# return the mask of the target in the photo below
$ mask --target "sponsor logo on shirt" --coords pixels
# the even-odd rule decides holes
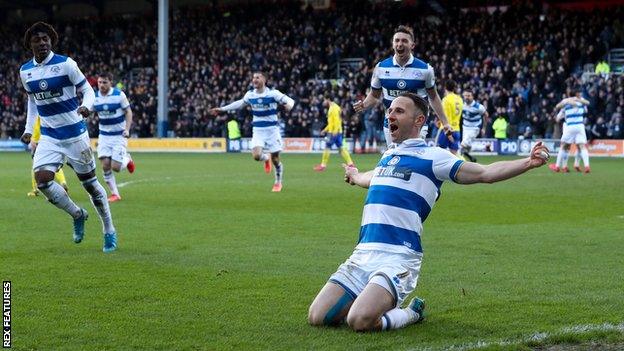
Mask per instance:
[[[403,167],[387,166],[389,167],[380,167],[376,168],[375,172],[375,176],[380,177],[386,177],[400,179],[405,181],[409,181],[411,177],[412,172],[409,168]]]
[[[387,92],[389,97],[397,97],[404,93],[409,92],[406,90],[388,90]]]

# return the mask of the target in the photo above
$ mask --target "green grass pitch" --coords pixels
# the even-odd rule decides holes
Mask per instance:
[[[1,153],[0,158],[0,279],[12,281],[12,343],[15,350],[248,350],[396,350],[447,349],[453,346],[512,340],[511,349],[524,348],[512,342],[525,339],[537,332],[549,333],[551,343],[588,339],[623,341],[622,332],[594,331],[586,335],[558,335],[565,327],[624,323],[624,159],[592,158],[592,174],[555,174],[544,167],[505,183],[466,186],[444,184],[440,200],[426,222],[422,238],[425,256],[416,294],[426,299],[428,316],[424,323],[388,333],[357,334],[345,328],[315,328],[307,325],[307,308],[330,274],[351,254],[357,239],[365,190],[344,184],[338,155],[333,154],[327,172],[317,173],[311,169],[321,155],[283,155],[285,173],[283,193],[270,193],[274,176],[264,174],[260,163],[254,162],[249,154],[134,154],[137,172],[117,175],[123,201],[111,205],[119,237],[119,251],[103,255],[100,221],[73,172],[66,168],[72,198],[91,213],[84,242],[73,244],[71,218],[41,198],[26,198],[30,185],[30,158],[27,153]],[[361,171],[374,167],[379,155],[354,156]],[[480,157],[486,164],[501,158]]]

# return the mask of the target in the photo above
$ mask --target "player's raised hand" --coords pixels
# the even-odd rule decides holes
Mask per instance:
[[[24,133],[21,137],[20,140],[25,144],[30,144],[31,140],[32,134],[28,133]]]
[[[530,164],[531,168],[534,168],[542,166],[548,162],[549,156],[549,152],[547,147],[540,141],[535,144],[535,145],[532,149],[530,157]]]
[[[353,108],[355,112],[355,113],[359,113],[363,111],[364,109],[364,104],[362,100],[359,100],[354,103],[353,104]]]
[[[84,106],[80,106],[77,111],[77,112],[85,118],[87,118],[89,116],[90,112],[88,108]]]
[[[218,116],[218,115],[221,111],[221,109],[219,108],[211,108],[208,112],[214,116]]]
[[[352,185],[356,185],[354,178],[359,172],[359,171],[356,167],[342,163],[342,167],[344,168],[345,172],[344,181]]]

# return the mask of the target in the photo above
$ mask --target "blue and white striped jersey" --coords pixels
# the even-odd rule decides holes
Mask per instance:
[[[464,104],[462,114],[462,128],[482,128],[483,116],[486,111],[485,107],[476,101],[472,100],[474,101],[470,104]]]
[[[383,103],[386,109],[390,107],[391,102],[400,95],[406,92],[414,93],[428,101],[428,96],[426,90],[435,87],[435,77],[433,68],[427,63],[411,55],[406,65],[402,67],[398,64],[393,56],[379,62],[374,69],[371,81],[371,87],[374,89],[382,89],[383,95]],[[384,120],[384,127],[388,127],[387,117]]]
[[[125,128],[125,110],[129,108],[129,102],[124,92],[116,88],[111,88],[106,95],[102,95],[98,88],[95,93],[95,98],[94,109],[97,113],[99,118],[99,135],[122,135]]]
[[[251,89],[244,95],[243,100],[244,103],[251,106],[253,118],[252,125],[254,128],[273,127],[278,127],[278,104],[288,104],[289,101],[294,102],[291,98],[276,89],[265,87],[263,92],[259,93],[256,89]]]
[[[565,124],[570,125],[583,124],[584,117],[587,112],[587,108],[579,102],[576,102],[572,104],[566,104],[563,108],[565,119]]]
[[[399,253],[423,253],[420,239],[423,229],[423,224],[439,196],[443,181],[449,180],[454,181],[457,173],[463,161],[446,150],[436,147],[428,147],[423,139],[409,139],[385,152],[374,171],[364,207],[359,239],[357,249],[380,250]]]
[[[41,132],[42,138],[50,138],[58,140],[70,140],[81,136],[88,131],[83,118],[77,112],[79,105],[76,89],[88,84],[85,77],[73,59],[50,52],[47,58],[39,64],[34,58],[21,66],[20,71],[21,81],[29,96],[29,100],[35,102],[37,113],[41,118]],[[30,110],[29,114],[34,113]],[[31,105],[29,102],[29,110]]]

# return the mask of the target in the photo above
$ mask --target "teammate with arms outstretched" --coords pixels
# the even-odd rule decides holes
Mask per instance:
[[[395,99],[388,110],[389,127],[394,146],[386,151],[374,170],[361,173],[354,167],[345,167],[345,182],[368,189],[360,230],[359,241],[353,253],[330,278],[311,304],[308,316],[309,323],[316,326],[341,324],[344,320],[354,331],[380,331],[401,328],[420,321],[424,318],[424,300],[415,297],[406,308],[400,308],[403,301],[415,290],[420,271],[423,254],[421,239],[424,223],[439,196],[443,181],[451,181],[462,184],[491,183],[508,179],[545,164],[548,158],[548,151],[540,142],[535,145],[529,157],[512,161],[503,161],[485,165],[462,161],[446,150],[436,147],[429,147],[420,136],[422,126],[426,123],[428,106],[425,100],[412,93],[405,93]]]
[[[98,78],[98,89],[95,94],[95,101],[93,109],[97,114],[99,118],[99,134],[97,150],[98,157],[101,162],[104,174],[104,178],[110,190],[111,194],[108,198],[109,202],[115,202],[121,200],[115,177],[112,171],[117,172],[127,168],[129,173],[133,173],[135,169],[135,165],[127,150],[127,139],[130,135],[130,130],[132,123],[132,111],[130,107],[129,102],[124,92],[116,88],[112,88],[112,74],[104,72],[100,74]]]
[[[476,158],[470,155],[473,140],[480,134],[484,136],[488,118],[488,113],[483,105],[474,100],[473,91],[470,89],[465,89],[462,94],[464,100],[461,131],[462,136],[461,145],[461,153],[472,162],[476,162]]]
[[[41,117],[41,137],[33,158],[33,168],[38,188],[52,204],[68,213],[74,220],[74,243],[80,243],[84,236],[84,225],[88,215],[85,209],[79,207],[71,200],[63,187],[54,181],[55,173],[65,161],[73,168],[88,193],[102,221],[104,236],[103,252],[113,252],[117,246],[117,238],[105,190],[98,181],[95,172],[96,167],[84,118],[89,115],[95,99],[94,91],[88,83],[74,60],[68,57],[56,54],[50,50],[58,41],[58,34],[48,23],[37,22],[27,30],[24,36],[24,47],[32,51],[34,58],[21,66],[20,77],[24,88],[28,94],[27,121],[25,131],[21,138],[24,143],[30,143],[37,114]],[[83,100],[81,106],[77,97],[77,90],[82,94]]]
[[[395,29],[392,41],[394,55],[379,62],[374,69],[371,81],[371,89],[364,100],[357,101],[353,106],[356,113],[361,112],[375,106],[382,100],[386,110],[395,98],[403,93],[408,92],[414,93],[427,100],[442,123],[445,134],[450,137],[453,131],[448,121],[435,85],[435,74],[432,66],[425,62],[413,56],[412,52],[415,46],[413,30],[409,27],[401,25]],[[388,147],[392,142],[388,126],[387,113],[384,122],[384,134]],[[421,138],[426,138],[428,131],[428,127],[425,123],[421,131]]]
[[[275,181],[272,189],[273,193],[282,191],[283,165],[280,160],[280,152],[282,149],[282,140],[278,120],[278,108],[281,104],[288,113],[294,106],[294,100],[276,89],[266,87],[267,77],[266,73],[259,71],[253,72],[252,82],[253,88],[246,93],[243,98],[224,106],[210,109],[210,113],[217,115],[222,112],[237,110],[246,106],[251,106],[253,116],[252,127],[253,125],[251,146],[253,158],[257,161],[263,161],[266,174],[271,172],[271,162],[275,169]],[[269,154],[263,152],[266,148]]]

